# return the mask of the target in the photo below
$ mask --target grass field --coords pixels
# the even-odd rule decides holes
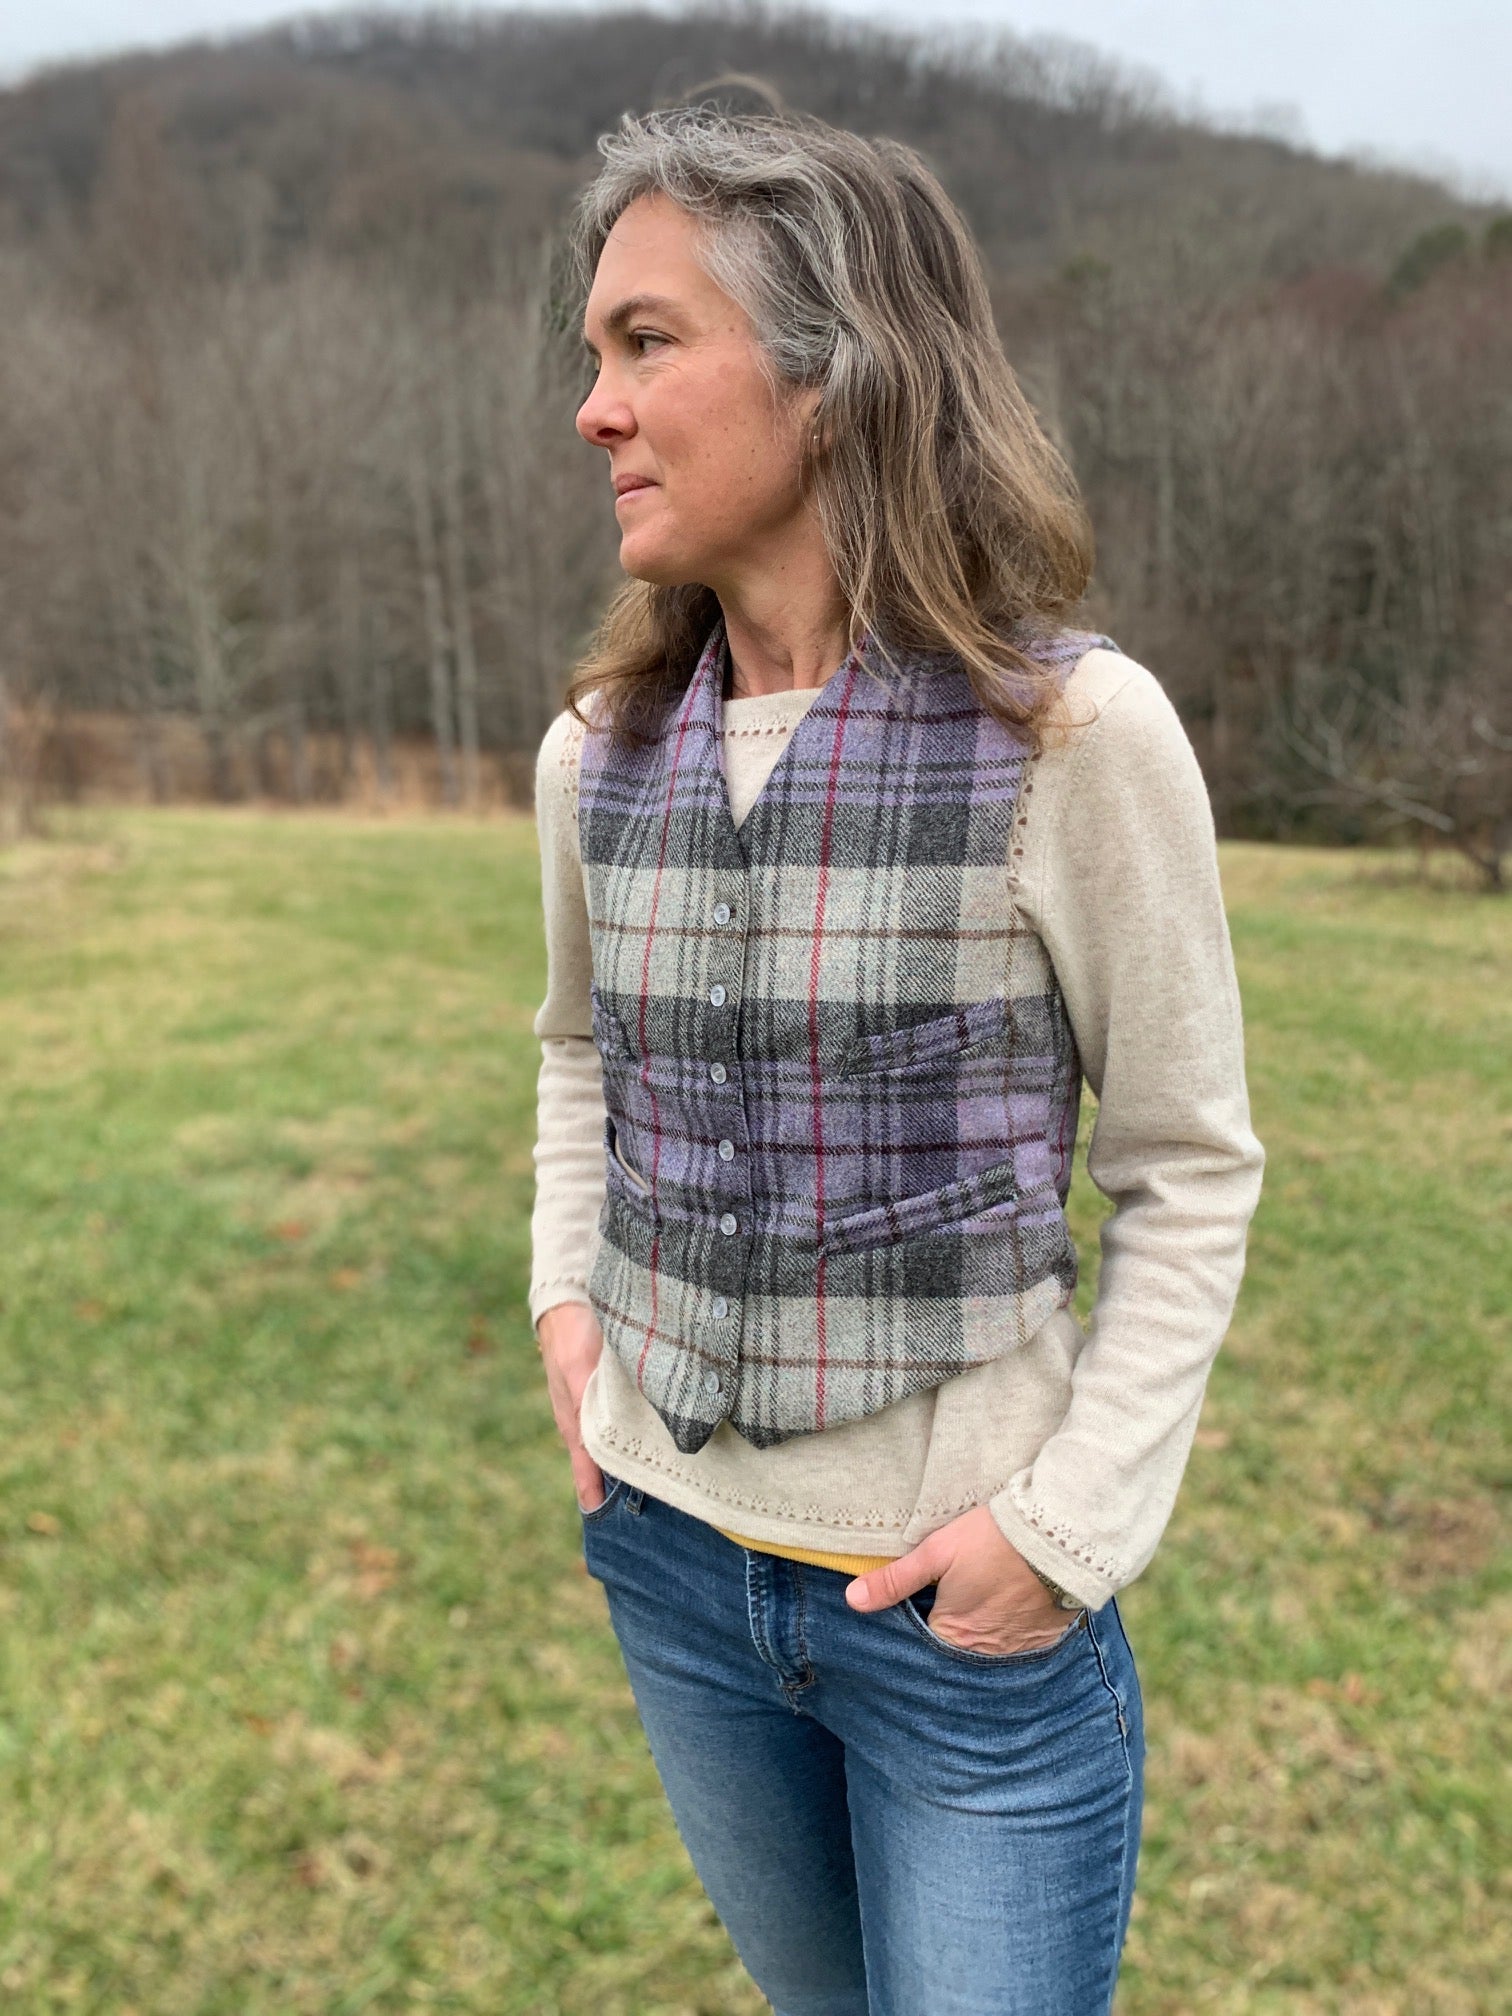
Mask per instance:
[[[5,2016],[327,2016],[433,2009],[504,2016],[748,2016],[763,2009],[690,1872],[645,1751],[598,1586],[581,1571],[578,1520],[526,1313],[536,1051],[530,1023],[544,985],[533,825],[174,812],[80,814],[0,860],[0,1999]],[[1388,856],[1226,846],[1222,859],[1246,1009],[1254,1122],[1270,1156],[1244,1290],[1171,1529],[1151,1569],[1121,1600],[1142,1673],[1151,1744],[1146,1830],[1120,2015],[1469,2016],[1512,2009],[1506,1741],[1512,1685],[1512,1582],[1501,1528],[1508,1477],[1508,1167],[1512,1149],[1512,906],[1422,883]],[[1101,1202],[1081,1167],[1072,1193],[1090,1304]]]

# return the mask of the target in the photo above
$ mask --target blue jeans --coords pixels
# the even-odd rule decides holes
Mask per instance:
[[[1116,1603],[1077,1616],[1049,1647],[1018,1654],[988,1655],[957,1647],[929,1628],[932,1588],[881,1612],[854,1613],[843,1599],[849,1575],[746,1549],[655,1497],[606,1473],[604,1503],[581,1515],[587,1569],[602,1585],[650,1750],[691,1861],[744,1964],[779,2016],[1097,2016],[1109,2010],[1132,1898],[1141,1823],[1144,1749],[1141,1690]]]

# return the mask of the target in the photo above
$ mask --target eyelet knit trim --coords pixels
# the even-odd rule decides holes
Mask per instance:
[[[611,1425],[600,1425],[598,1433],[604,1443],[660,1474],[689,1484],[710,1502],[776,1518],[801,1521],[828,1529],[900,1532],[919,1518],[935,1523],[971,1511],[1006,1489],[1006,1483],[996,1484],[976,1494],[889,1509],[872,1507],[838,1517],[832,1508],[768,1498],[717,1486],[705,1474],[695,1474],[634,1436],[624,1436]]]
[[[610,1426],[600,1425],[599,1436],[609,1446],[645,1465],[648,1469],[691,1485],[711,1502],[777,1518],[789,1519],[833,1529],[900,1532],[912,1516],[912,1507],[903,1513],[879,1508],[862,1509],[839,1519],[821,1505],[772,1500],[743,1492],[715,1488],[705,1475],[695,1475],[679,1464],[670,1461],[636,1437],[622,1435]]]
[[[579,800],[580,762],[585,731],[583,723],[570,714],[559,744],[559,778],[567,801],[576,815]]]
[[[1086,1545],[1060,1520],[1048,1513],[1041,1504],[1024,1502],[1009,1485],[1008,1495],[1019,1515],[1027,1525],[1057,1548],[1060,1552],[1109,1584],[1120,1586],[1128,1579],[1121,1565],[1110,1556]]]
[[[1022,860],[1026,849],[1029,812],[1038,758],[1032,757],[1027,761],[1017,804],[1015,817],[1010,837],[1008,865],[1011,886],[1016,889],[1019,885]]]

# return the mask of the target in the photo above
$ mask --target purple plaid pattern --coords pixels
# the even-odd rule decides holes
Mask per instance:
[[[1080,1098],[1081,1062],[1048,954],[1017,914],[1010,848],[1027,758],[1023,744],[980,706],[958,661],[938,654],[888,666],[866,638],[816,695],[740,828],[734,826],[720,758],[726,633],[720,620],[652,744],[631,750],[590,729],[581,755],[579,823],[593,949],[593,1033],[604,1064],[606,1195],[589,1292],[606,1341],[686,1453],[698,1450],[723,1419],[759,1448],[865,1415],[1022,1345],[1075,1290],[1077,1258],[1064,1215]],[[1063,630],[1024,646],[1061,675],[1105,636]]]

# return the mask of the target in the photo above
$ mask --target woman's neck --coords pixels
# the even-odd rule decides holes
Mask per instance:
[[[805,651],[790,660],[784,669],[774,664],[769,656],[755,661],[765,669],[766,677],[751,672],[751,661],[731,638],[727,625],[723,697],[726,701],[817,689],[844,664],[852,647],[847,631],[832,639],[825,645]]]
[[[743,718],[747,710],[776,718],[787,718],[800,712],[822,688],[823,682],[813,686],[778,688],[768,692],[752,694],[744,690],[732,691],[731,662],[726,656],[722,689],[722,706]]]
[[[725,698],[747,698],[777,692],[817,688],[844,663],[851,649],[851,615],[825,558],[823,571],[805,580],[803,568],[784,568],[779,579],[767,574],[761,580],[714,586],[724,620],[727,651]]]

